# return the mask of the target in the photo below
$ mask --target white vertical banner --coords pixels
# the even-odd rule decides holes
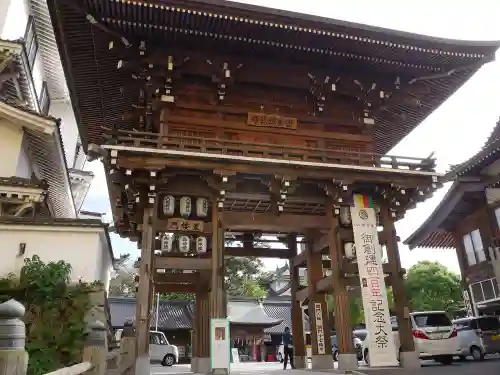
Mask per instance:
[[[381,248],[378,238],[375,209],[371,206],[371,199],[365,196],[355,195],[354,199],[355,207],[351,207],[351,215],[362,296],[366,327],[368,331],[368,348],[371,367],[399,366],[390,320],[390,315],[381,257]]]
[[[314,311],[316,331],[317,343],[317,347],[318,355],[322,355],[326,354],[325,341],[324,329],[323,318],[323,309],[321,303],[314,303]]]
[[[229,373],[230,369],[230,355],[231,351],[230,344],[230,339],[229,320],[226,318],[210,319],[210,333],[211,339],[210,348],[211,370],[215,373]]]
[[[466,312],[467,316],[474,316],[474,315],[471,303],[469,296],[468,290],[463,290],[463,298]]]

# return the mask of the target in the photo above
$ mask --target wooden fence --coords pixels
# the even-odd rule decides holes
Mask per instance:
[[[126,327],[123,332],[119,348],[109,352],[109,349],[106,325],[99,321],[90,323],[85,340],[85,345],[82,357],[83,362],[45,374],[46,375],[133,375],[135,368],[135,333],[132,327]],[[14,300],[10,300],[0,305],[0,375],[26,375],[29,359],[25,347],[25,326],[22,320],[25,312],[23,305]]]

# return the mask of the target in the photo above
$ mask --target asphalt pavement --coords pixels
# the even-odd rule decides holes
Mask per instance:
[[[470,360],[462,362],[458,361],[448,366],[444,366],[433,361],[422,361],[422,367],[420,370],[406,371],[403,369],[368,369],[361,361],[358,371],[370,375],[403,375],[407,374],[416,375],[470,375],[474,374],[485,375],[500,375],[500,356],[488,356],[484,361],[478,362]],[[278,375],[283,372],[282,364],[275,362],[247,362],[232,365],[231,374],[240,375]],[[191,374],[190,365],[175,365],[171,367],[162,367],[161,365],[153,364],[151,375],[160,375]],[[300,375],[304,374],[305,370],[286,370],[292,375]],[[328,371],[322,372],[316,371],[313,373],[322,374],[328,373]],[[307,370],[306,375],[312,375],[312,370]]]

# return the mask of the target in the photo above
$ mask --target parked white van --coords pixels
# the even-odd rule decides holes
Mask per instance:
[[[415,348],[421,359],[432,359],[445,365],[450,365],[453,361],[453,356],[460,356],[460,349],[457,335],[457,331],[450,319],[444,311],[427,311],[423,312],[416,312],[410,313],[410,321],[412,326]],[[396,350],[400,351],[399,335],[396,317],[391,317],[392,331]],[[366,338],[363,343],[363,351],[365,362],[369,364],[368,340]]]
[[[494,316],[482,316],[478,317],[470,317],[458,319],[453,322],[457,329],[460,348],[460,359],[464,360],[467,356],[472,356],[473,360],[483,360],[485,355],[497,353],[500,353],[500,322],[498,318]]]
[[[169,343],[164,333],[160,331],[150,331],[149,355],[152,362],[161,362],[162,366],[171,366],[179,362],[179,354],[178,347]],[[120,342],[123,329],[118,329],[115,334],[115,341]]]

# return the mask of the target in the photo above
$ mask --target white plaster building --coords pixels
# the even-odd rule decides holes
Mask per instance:
[[[0,275],[19,272],[25,259],[37,255],[45,262],[64,260],[72,265],[72,279],[90,281],[99,280],[108,288],[113,259],[107,224],[103,223],[101,214],[80,211],[93,178],[93,174],[82,170],[86,159],[80,144],[77,128],[45,0],[0,0],[0,148],[1,152],[0,173],[0,240],[2,244],[2,261],[0,265]]]
[[[75,216],[80,210],[93,178],[93,173],[83,170],[86,160],[80,140],[72,104],[69,98],[69,94],[47,7],[46,0],[1,0],[0,5],[0,50],[4,52],[10,51],[15,61],[9,65],[4,73],[16,74],[19,76],[4,80],[4,87],[0,97],[6,97],[38,113],[51,116],[60,120],[59,126],[65,158],[67,163],[69,179],[76,209]]]

